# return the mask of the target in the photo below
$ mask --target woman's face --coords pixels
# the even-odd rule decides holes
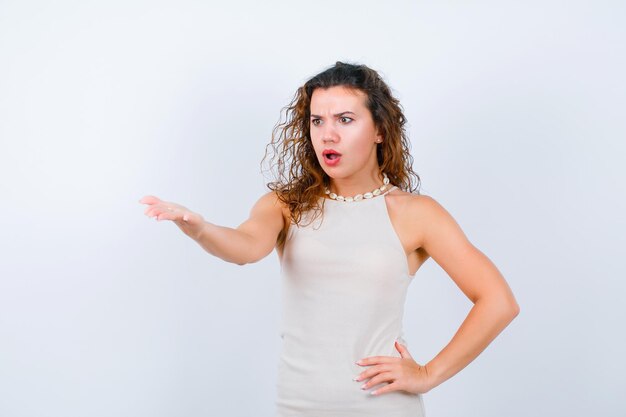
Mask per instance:
[[[348,88],[341,86],[337,86],[324,89],[318,88],[312,93],[310,108],[310,133],[313,146],[320,165],[331,178],[342,178],[361,175],[368,176],[378,168],[376,153],[377,140],[383,140],[377,132],[372,116],[366,105],[367,95],[362,90]],[[327,157],[324,152],[331,149],[340,154],[340,157]]]

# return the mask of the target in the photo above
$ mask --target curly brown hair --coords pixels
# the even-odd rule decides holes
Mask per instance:
[[[284,107],[285,118],[274,127],[271,142],[267,145],[261,166],[267,157],[268,146],[272,148],[273,152],[271,169],[277,168],[274,176],[277,180],[265,184],[269,189],[275,191],[278,197],[289,209],[291,219],[293,223],[300,224],[304,212],[312,209],[318,212],[323,212],[323,206],[319,205],[320,196],[324,196],[324,188],[329,186],[330,179],[321,166],[315,153],[310,136],[310,110],[311,98],[315,89],[319,88],[326,89],[337,85],[360,90],[367,95],[366,105],[371,113],[375,125],[382,134],[384,141],[377,146],[377,158],[380,172],[386,172],[391,183],[406,191],[419,193],[420,178],[412,169],[413,159],[410,153],[410,143],[405,128],[406,121],[401,104],[392,94],[390,89],[377,72],[364,65],[351,64],[337,61],[335,65],[314,76],[298,89],[290,104]],[[282,232],[278,239],[278,244],[282,245],[285,237]]]

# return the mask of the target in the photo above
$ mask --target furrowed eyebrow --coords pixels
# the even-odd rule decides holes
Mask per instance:
[[[350,114],[357,115],[353,112],[349,111],[344,111],[346,112],[342,112],[337,114],[332,115],[335,117],[340,117],[346,114]],[[313,114],[311,114],[311,117],[320,118],[321,118],[321,116]]]

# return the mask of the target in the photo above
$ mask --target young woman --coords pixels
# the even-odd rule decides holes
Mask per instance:
[[[287,109],[287,120],[277,126],[270,144],[277,153],[278,180],[267,185],[270,190],[253,207],[249,218],[236,228],[214,225],[185,207],[147,195],[139,201],[148,205],[145,214],[158,220],[170,220],[211,254],[239,265],[258,261],[276,249],[280,261],[283,286],[282,352],[278,370],[276,407],[278,416],[358,416],[415,417],[425,415],[422,395],[453,376],[476,358],[519,312],[519,307],[507,283],[493,263],[468,240],[454,219],[436,200],[416,191],[420,178],[413,171],[401,105],[377,73],[366,66],[338,62],[301,86]],[[403,338],[402,317],[407,289],[419,268],[430,257],[441,266],[474,305],[450,342],[428,364],[418,364],[412,357]]]

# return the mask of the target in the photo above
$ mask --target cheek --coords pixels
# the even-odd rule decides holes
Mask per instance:
[[[372,144],[368,137],[364,135],[361,135],[353,141],[350,147],[351,153],[360,160],[364,160],[369,158],[372,148]]]
[[[309,133],[310,139],[314,149],[319,149],[323,148],[323,143],[321,139],[317,133],[313,130],[310,130]]]
[[[323,144],[315,140],[315,138],[312,138],[311,142],[312,144],[312,148],[315,154],[320,155],[323,149]]]
[[[357,152],[358,152],[358,156],[359,160],[363,162],[367,161],[370,157],[370,153],[368,149],[364,146],[366,145],[361,145],[363,146],[360,146]]]

